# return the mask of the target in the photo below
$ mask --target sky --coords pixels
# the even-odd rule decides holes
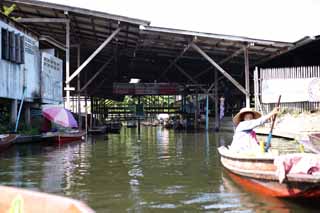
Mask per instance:
[[[45,0],[45,1],[59,4],[63,4],[125,16],[150,21],[152,26],[171,28],[195,31],[248,37],[252,38],[292,42],[294,42],[306,36],[313,36],[320,35],[320,29],[319,25],[320,17],[320,0],[196,0],[156,0],[75,0]]]

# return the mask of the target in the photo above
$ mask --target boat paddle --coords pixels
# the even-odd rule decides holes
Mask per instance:
[[[267,152],[270,146],[272,137],[272,133],[273,131],[274,125],[276,118],[277,114],[276,113],[273,117],[273,119],[271,127],[266,143],[265,152]],[[277,106],[275,107],[279,107],[280,102],[281,98],[281,96],[280,94],[278,99]]]

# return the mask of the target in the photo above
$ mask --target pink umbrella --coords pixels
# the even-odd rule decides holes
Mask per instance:
[[[64,108],[60,107],[50,107],[43,109],[42,113],[44,117],[53,122],[62,126],[67,127],[72,127],[77,128],[78,126],[77,122],[70,111]]]

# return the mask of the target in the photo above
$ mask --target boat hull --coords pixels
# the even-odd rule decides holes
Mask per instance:
[[[320,133],[314,133],[309,135],[309,140],[313,149],[315,149],[317,153],[320,153]]]
[[[11,146],[16,139],[17,136],[13,134],[9,134],[9,135],[5,137],[0,139],[0,152],[5,150]]]
[[[254,158],[252,157],[248,158],[244,158],[233,156],[227,155],[223,151],[219,150],[221,157],[221,162],[224,168],[228,170],[228,173],[233,180],[243,186],[253,191],[262,193],[262,194],[276,197],[289,198],[320,198],[320,178],[311,175],[299,174],[288,174],[286,178],[283,183],[280,183],[276,174],[276,168],[273,164],[273,158]]]
[[[82,131],[78,133],[59,133],[54,139],[54,141],[60,144],[64,143],[68,143],[71,142],[84,140],[84,136],[87,134],[83,131]]]
[[[42,212],[51,213],[55,212],[76,213],[84,213],[82,212],[90,213],[95,212],[82,202],[75,200],[59,196],[43,193],[22,189],[11,187],[0,186],[0,212],[29,212],[38,213]]]

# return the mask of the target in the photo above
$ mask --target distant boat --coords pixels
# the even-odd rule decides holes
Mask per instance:
[[[44,213],[52,213],[56,212],[73,213],[94,213],[94,211],[85,204],[79,201],[73,199],[67,198],[60,196],[52,195],[45,193],[37,192],[29,190],[15,188],[13,187],[0,186],[0,212],[21,212]]]
[[[88,134],[96,135],[101,134],[106,134],[107,128],[105,125],[101,125],[103,126],[99,126],[93,127],[89,129],[88,130]]]
[[[6,149],[11,145],[12,145],[14,141],[15,141],[17,136],[14,134],[9,134],[3,135],[4,134],[0,135],[0,152]]]
[[[136,121],[134,120],[130,120],[128,121],[127,122],[127,128],[136,128],[137,126]]]
[[[218,148],[221,158],[221,162],[224,168],[231,172],[230,175],[232,179],[249,189],[260,192],[266,195],[277,197],[288,198],[320,198],[320,176],[315,176],[307,174],[287,174],[287,177],[283,183],[279,183],[279,179],[276,175],[276,168],[273,157],[242,157],[231,152],[225,147],[223,146]]]

